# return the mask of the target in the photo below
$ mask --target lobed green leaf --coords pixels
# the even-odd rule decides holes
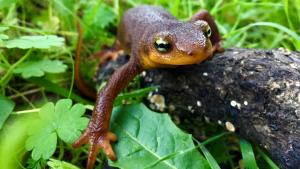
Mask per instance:
[[[64,39],[60,37],[53,35],[46,35],[44,36],[38,35],[34,36],[23,36],[17,39],[9,40],[5,42],[4,46],[8,48],[18,48],[25,49],[34,48],[43,49],[47,49],[51,47],[60,47],[64,46]]]
[[[32,77],[40,77],[45,75],[45,73],[60,73],[64,72],[67,68],[67,67],[63,62],[58,60],[54,60],[44,59],[45,60],[40,60],[23,62],[17,66],[15,70],[14,69],[14,73],[19,74],[21,74],[22,77],[26,79]]]
[[[26,150],[32,150],[32,157],[35,161],[41,158],[45,159],[49,159],[53,154],[55,150],[57,142],[58,137],[64,141],[70,143],[80,136],[82,130],[86,128],[89,119],[81,116],[84,114],[85,110],[84,106],[80,104],[76,104],[72,107],[72,101],[69,99],[63,99],[58,101],[55,105],[51,102],[46,104],[40,109],[39,116],[39,121],[40,127],[29,133],[29,137],[26,142]]]
[[[4,123],[9,116],[9,115],[13,110],[15,106],[15,103],[7,98],[1,95],[0,96],[0,129],[1,129]]]

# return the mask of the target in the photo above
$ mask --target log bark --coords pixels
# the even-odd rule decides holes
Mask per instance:
[[[199,123],[203,116],[207,117],[213,121],[225,124],[233,124],[238,134],[242,137],[248,139],[264,148],[268,151],[275,162],[282,168],[287,169],[287,168],[294,169],[300,168],[300,53],[281,50],[230,49],[221,54],[218,54],[211,60],[198,65],[184,66],[173,69],[162,69],[150,70],[143,73],[142,78],[143,84],[160,86],[158,92],[164,97],[165,103],[160,105],[159,109],[167,108],[172,111],[172,114],[178,114],[180,120],[187,120],[193,124]],[[126,61],[125,57],[122,57],[115,62],[110,62],[103,67],[98,74],[98,79],[106,79],[116,69]]]

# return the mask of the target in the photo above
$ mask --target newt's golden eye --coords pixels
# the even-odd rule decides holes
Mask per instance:
[[[167,41],[160,37],[161,38],[159,38],[155,41],[154,46],[159,52],[164,53],[165,53],[171,50],[171,46],[172,47],[170,42]]]
[[[204,31],[204,34],[206,38],[209,38],[211,36],[212,32],[210,26],[207,25],[207,26]]]

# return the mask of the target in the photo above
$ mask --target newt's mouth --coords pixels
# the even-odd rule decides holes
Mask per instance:
[[[186,65],[197,64],[202,62],[212,57],[213,52],[212,51],[212,50],[207,51],[203,50],[202,52],[198,52],[194,54],[189,55],[185,53],[181,52],[171,53],[163,55],[158,55],[155,53],[150,53],[147,55],[142,57],[142,64],[145,69],[151,68],[166,67],[172,67],[182,65]]]

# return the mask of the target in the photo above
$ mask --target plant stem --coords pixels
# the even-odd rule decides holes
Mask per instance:
[[[0,81],[0,85],[3,87],[8,83],[15,68],[30,56],[32,49],[32,48],[28,50],[24,56],[11,66],[10,67],[6,73],[1,79]]]
[[[62,141],[59,141],[59,153],[58,160],[62,160],[64,155],[64,146]]]
[[[35,113],[40,111],[40,109],[38,108],[36,109],[27,110],[12,112],[11,115],[17,115],[31,113]]]
[[[0,58],[4,63],[6,66],[11,66],[7,59],[6,60],[5,55],[4,57],[1,51],[0,52]]]
[[[72,92],[73,87],[74,87],[75,73],[75,65],[73,64],[75,64],[71,53],[69,52],[68,51],[71,60],[72,70],[72,75],[70,88],[68,96],[68,98],[71,98]]]

